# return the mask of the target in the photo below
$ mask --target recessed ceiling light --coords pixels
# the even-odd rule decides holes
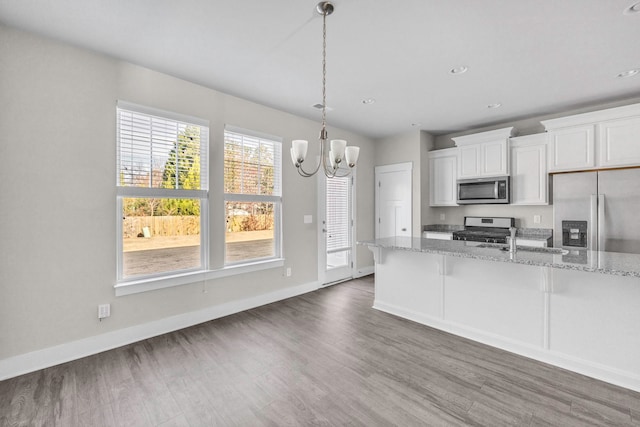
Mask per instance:
[[[637,2],[624,10],[623,14],[629,14],[640,13],[640,2]]]
[[[487,107],[489,109],[494,109],[499,108],[503,105],[500,103],[491,103],[493,104],[488,104]]]
[[[452,68],[449,72],[450,74],[455,75],[459,75],[467,72],[469,68],[466,66],[457,66],[459,67]]]
[[[368,99],[363,99],[361,102],[366,105],[375,103],[376,101],[375,99],[371,98],[366,98]]]
[[[631,77],[636,75],[640,73],[640,69],[632,69],[620,73],[616,76],[619,78],[622,78]]]

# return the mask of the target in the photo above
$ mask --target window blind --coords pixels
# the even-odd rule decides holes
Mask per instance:
[[[117,112],[118,151],[117,156],[118,178],[117,185],[123,187],[134,187],[188,190],[208,190],[207,154],[208,140],[208,127],[118,107]]]
[[[326,180],[326,205],[327,253],[333,253],[351,249],[351,216],[350,209],[351,187],[351,177],[335,177]]]
[[[225,131],[224,138],[224,148],[225,152],[224,159],[224,191],[228,194],[263,195],[268,196],[281,196],[281,142],[230,131]]]

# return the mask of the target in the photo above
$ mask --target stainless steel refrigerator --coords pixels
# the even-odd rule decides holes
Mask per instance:
[[[640,253],[640,169],[622,169],[616,170],[554,174],[553,179],[554,247],[585,248],[589,250],[630,253]]]

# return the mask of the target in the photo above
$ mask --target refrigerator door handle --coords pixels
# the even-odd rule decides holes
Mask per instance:
[[[588,241],[588,249],[594,251],[598,250],[597,246],[598,240],[597,238],[598,234],[597,222],[598,220],[598,195],[592,194],[590,197],[590,216],[589,227],[588,234],[589,232]]]
[[[605,195],[598,195],[598,251],[605,251],[605,240],[606,236],[605,227]]]

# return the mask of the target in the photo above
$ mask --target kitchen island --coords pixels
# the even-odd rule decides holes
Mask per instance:
[[[505,246],[402,237],[394,237],[358,243],[372,249],[376,264],[374,308],[461,336],[635,390],[640,391],[640,268],[640,255],[590,251],[563,251],[559,249],[518,249],[516,253],[503,250]]]

